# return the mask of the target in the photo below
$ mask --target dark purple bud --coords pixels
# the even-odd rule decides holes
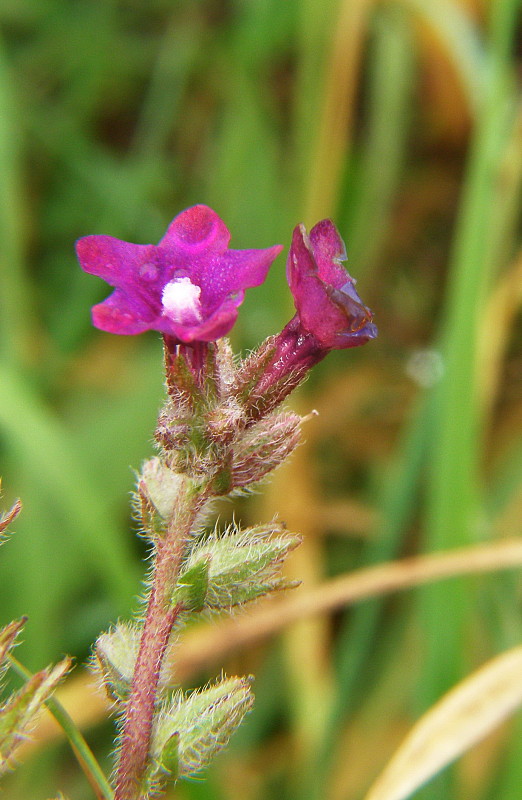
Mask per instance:
[[[158,245],[136,245],[103,235],[87,236],[77,241],[76,250],[82,269],[103,279],[116,289],[110,296],[91,310],[95,327],[112,333],[133,335],[152,329],[159,331],[177,343],[211,342],[227,334],[233,326],[246,289],[263,283],[272,262],[281,250],[280,246],[257,250],[228,250],[230,234],[224,223],[213,210],[202,204],[182,211],[171,223],[166,234]]]
[[[377,329],[372,323],[372,312],[363,303],[355,289],[355,282],[341,264],[347,258],[344,244],[331,220],[326,219],[316,224],[308,236],[303,224],[295,228],[287,263],[287,277],[294,299],[300,326],[315,338],[322,350],[351,348],[362,344],[377,336]]]
[[[297,310],[296,314],[278,335],[270,338],[244,362],[237,375],[236,392],[246,405],[250,419],[258,419],[276,407],[302,382],[312,367],[319,362],[333,349],[343,349],[361,345],[377,336],[377,329],[372,320],[372,312],[363,303],[355,289],[355,282],[341,264],[346,258],[345,246],[331,220],[323,220],[312,229],[308,237],[303,224],[295,227],[287,263],[287,276]]]

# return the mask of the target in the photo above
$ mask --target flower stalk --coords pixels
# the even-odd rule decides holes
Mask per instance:
[[[197,772],[223,747],[252,705],[251,678],[229,677],[192,694],[172,690],[165,672],[166,654],[174,644],[174,633],[192,615],[207,610],[233,610],[270,593],[296,586],[281,575],[282,562],[300,540],[276,522],[243,530],[234,526],[223,533],[204,534],[203,524],[214,499],[248,490],[288,458],[300,441],[303,417],[277,408],[330,350],[360,345],[377,335],[370,310],[362,303],[340,261],[345,258],[344,245],[330,220],[317,224],[308,235],[302,225],[295,229],[286,269],[297,312],[279,335],[268,338],[252,355],[237,363],[224,336],[231,329],[246,288],[261,284],[280,247],[240,251],[228,250],[229,232],[216,213],[201,205],[178,214],[159,245],[134,245],[104,236],[88,236],[78,242],[77,251],[83,270],[104,278],[116,288],[112,295],[93,309],[93,323],[103,330],[126,335],[152,329],[162,332],[164,340],[167,400],[160,413],[155,435],[159,455],[145,463],[138,479],[135,506],[144,537],[150,541],[152,561],[145,617],[139,626],[120,625],[99,638],[94,652],[102,678],[121,715],[121,733],[114,800],[145,800],[162,793],[167,783]]]

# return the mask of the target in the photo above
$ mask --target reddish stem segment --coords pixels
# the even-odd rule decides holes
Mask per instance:
[[[126,708],[119,765],[117,774],[115,800],[138,800],[142,797],[141,786],[148,760],[160,672],[174,624],[181,610],[181,606],[172,606],[171,599],[186,541],[198,512],[205,498],[186,493],[181,499],[165,537],[157,540],[152,586],[129,698]]]

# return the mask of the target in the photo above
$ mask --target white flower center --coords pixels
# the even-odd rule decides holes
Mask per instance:
[[[163,290],[162,297],[162,302],[165,315],[169,317],[173,322],[185,324],[201,320],[201,307],[200,300],[201,288],[193,284],[188,277],[182,277],[174,280],[166,284]]]

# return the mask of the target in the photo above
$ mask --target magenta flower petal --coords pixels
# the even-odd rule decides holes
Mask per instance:
[[[102,278],[113,286],[122,281],[121,263],[125,263],[126,267],[125,274],[129,274],[140,269],[140,265],[147,262],[148,256],[153,257],[153,245],[134,245],[106,235],[91,235],[78,240],[76,244],[76,251],[82,267],[84,271]]]
[[[136,245],[105,236],[88,236],[78,240],[76,248],[81,267],[87,272],[101,277],[116,289],[109,298],[93,308],[93,323],[103,330],[120,334],[136,334],[150,329],[157,330],[181,343],[204,342],[212,341],[228,333],[234,323],[246,289],[263,283],[272,262],[281,250],[280,246],[259,250],[228,250],[230,234],[224,223],[213,210],[201,204],[185,210],[174,219],[158,245]]]
[[[100,329],[112,333],[133,335],[141,333],[149,329],[149,324],[148,320],[140,319],[139,312],[135,304],[128,305],[126,294],[121,289],[116,289],[108,299],[92,308],[92,317],[94,325]]]
[[[372,312],[363,303],[355,289],[355,282],[340,263],[346,256],[344,244],[332,222],[324,219],[314,227],[308,236],[303,225],[295,227],[287,264],[287,277],[293,295],[299,321],[304,331],[312,335],[325,350],[353,347],[362,344],[377,335],[377,329],[372,323]]]
[[[319,271],[320,276],[323,281],[339,288],[346,283],[347,273],[341,262],[347,260],[346,247],[331,219],[326,219],[319,222],[311,229],[309,237],[310,243]]]

